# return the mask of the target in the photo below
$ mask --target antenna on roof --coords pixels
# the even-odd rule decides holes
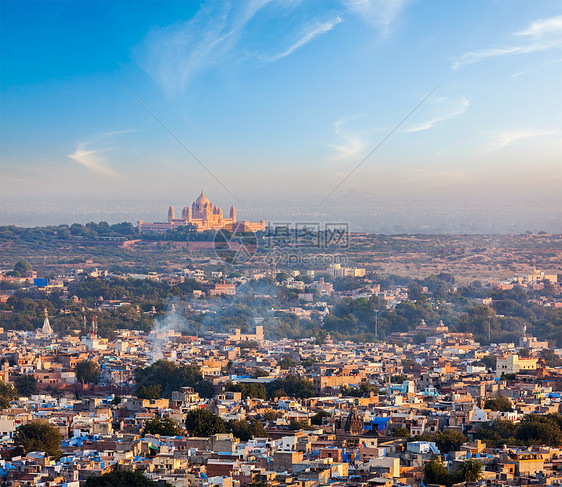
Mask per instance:
[[[93,315],[92,318],[92,323],[91,338],[94,339],[96,338],[97,332],[97,320],[95,315]]]

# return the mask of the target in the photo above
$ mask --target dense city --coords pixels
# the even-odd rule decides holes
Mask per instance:
[[[558,275],[530,266],[529,272],[503,280],[456,285],[454,276],[444,273],[421,280],[378,275],[363,268],[331,264],[316,270],[253,268],[250,261],[238,270],[204,266],[173,272],[121,273],[77,263],[65,274],[42,276],[24,259],[0,273],[0,360],[0,476],[3,487],[31,485],[73,487],[106,485],[247,486],[404,485],[562,485],[562,345],[560,337],[562,302]]]
[[[562,2],[549,0],[102,0],[0,0],[0,487],[562,487]]]

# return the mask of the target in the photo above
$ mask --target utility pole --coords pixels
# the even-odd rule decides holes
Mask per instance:
[[[488,316],[488,340],[490,343],[491,339],[491,316]]]
[[[375,312],[375,339],[378,340],[378,315],[379,309],[376,309]]]

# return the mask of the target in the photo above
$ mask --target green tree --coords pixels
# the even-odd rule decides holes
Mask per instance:
[[[308,421],[302,420],[299,421],[294,419],[290,421],[289,425],[289,429],[294,430],[305,430],[309,428],[309,426]]]
[[[480,439],[487,443],[489,447],[498,447],[504,444],[513,445],[543,445],[555,447],[562,445],[562,415],[558,414],[550,414],[544,415],[530,414],[523,417],[522,421],[517,424],[507,421],[492,421],[479,426],[475,432],[475,438]]]
[[[554,447],[559,447],[562,443],[562,432],[556,416],[550,415],[543,415],[531,414],[525,416],[517,428],[516,438],[525,442],[530,445],[544,445]]]
[[[279,397],[282,395],[288,395],[292,397],[305,398],[313,397],[313,385],[311,381],[305,378],[302,378],[288,374],[287,378],[274,380],[266,385],[269,398]]]
[[[423,289],[422,287],[419,283],[415,282],[411,284],[410,285],[408,291],[408,298],[413,301],[420,299],[424,296],[423,293]]]
[[[400,427],[398,428],[394,428],[392,431],[392,436],[397,437],[408,437],[410,434],[410,432],[408,428],[404,427]]]
[[[96,383],[100,372],[100,368],[98,363],[93,361],[88,360],[84,360],[77,363],[75,369],[76,376],[77,380],[83,384],[86,383]]]
[[[313,357],[306,357],[308,358],[301,359],[301,365],[308,368],[309,367],[310,367],[316,363],[317,363],[317,359]]]
[[[225,386],[225,391],[236,392],[240,392],[243,398],[251,397],[252,398],[266,399],[267,395],[266,389],[264,385],[259,383],[243,383],[241,382],[234,384],[229,380]]]
[[[85,487],[129,487],[133,486],[138,487],[159,487],[161,484],[148,478],[141,471],[117,470],[98,476],[91,476],[86,480]],[[171,487],[171,484],[167,483],[166,482],[165,487]]]
[[[439,449],[443,453],[448,453],[454,451],[458,451],[463,443],[467,442],[468,438],[460,432],[453,430],[446,430],[441,433],[437,433],[436,438],[436,443]]]
[[[298,365],[298,363],[292,359],[288,357],[284,357],[279,363],[279,367],[283,370],[286,370],[290,368]]]
[[[269,373],[263,369],[258,367],[255,370],[252,374],[253,379],[254,378],[265,377],[269,376]]]
[[[280,273],[279,273],[275,276],[275,280],[279,283],[281,283],[284,281],[285,281],[291,277],[289,274],[282,272]]]
[[[468,459],[461,464],[456,470],[454,475],[457,482],[477,482],[482,476],[482,463],[475,459]]]
[[[433,484],[450,485],[452,480],[450,474],[440,458],[436,457],[428,461],[424,466],[424,484]]]
[[[250,486],[251,487],[270,487],[271,485],[272,484],[264,480],[260,480],[262,481],[256,481],[251,483]]]
[[[519,353],[519,356],[523,358],[529,358],[531,355],[530,349],[528,348],[522,348]]]
[[[271,421],[275,420],[283,415],[282,413],[277,411],[271,410],[267,411],[266,411],[263,416],[263,419],[267,421]]]
[[[403,359],[401,362],[403,369],[406,374],[412,373],[414,368],[418,365],[416,361],[415,360],[407,359]]]
[[[509,412],[513,411],[513,407],[511,402],[508,398],[502,397],[492,398],[486,400],[484,406],[485,409],[490,409],[494,411]]]
[[[42,420],[35,420],[18,427],[14,435],[14,443],[22,448],[27,453],[34,451],[44,452],[51,456],[56,457],[60,456],[60,448],[62,436],[58,429],[46,421]]]
[[[342,396],[363,397],[369,397],[371,393],[378,395],[380,391],[378,387],[374,386],[368,381],[362,381],[359,385],[359,387],[357,387],[342,385],[340,388],[340,393]]]
[[[17,262],[14,266],[14,271],[18,273],[20,276],[24,276],[29,272],[31,272],[33,268],[29,262],[25,260],[24,260]]]
[[[203,380],[201,380],[194,385],[194,391],[198,393],[200,397],[207,398],[212,398],[215,394],[215,389],[214,385],[210,382]]]
[[[230,431],[235,437],[239,438],[243,442],[247,441],[253,437],[262,438],[266,438],[270,436],[265,430],[261,421],[257,420],[248,421],[244,420],[233,420],[228,423],[228,427]]]
[[[13,400],[18,398],[18,394],[16,390],[12,384],[0,381],[0,410],[8,408],[10,404]]]
[[[331,416],[327,411],[321,410],[314,414],[311,418],[311,424],[313,425],[317,425],[319,426],[323,424],[323,419],[326,418],[330,418]]]
[[[158,384],[152,384],[154,385],[141,386],[136,396],[140,399],[147,399],[149,400],[158,399],[161,397],[161,393],[162,387]]]
[[[475,438],[483,441],[490,447],[499,447],[505,444],[515,444],[516,442],[515,435],[517,431],[517,427],[513,422],[504,420],[497,420],[495,421],[487,422],[478,426],[475,432]]]
[[[495,369],[496,365],[497,357],[493,355],[489,355],[482,357],[480,360],[487,369]]]
[[[221,417],[208,410],[201,408],[190,410],[186,415],[185,422],[188,433],[193,436],[200,437],[209,437],[210,435],[227,432],[227,424]]]
[[[178,427],[176,423],[170,418],[153,418],[145,422],[144,429],[144,434],[156,434],[164,436],[183,436],[184,432],[182,428]]]
[[[517,374],[513,373],[509,374],[502,373],[501,378],[502,381],[514,381],[516,378]],[[521,374],[525,373],[525,371],[520,371]]]
[[[547,366],[552,367],[557,367],[562,366],[562,360],[559,355],[558,355],[551,349],[544,349],[541,351],[541,355],[545,360]]]
[[[247,441],[252,438],[252,429],[251,425],[248,421],[244,420],[234,420],[228,422],[228,428],[233,435],[238,438],[243,442]]]
[[[408,442],[422,441],[433,442],[435,441],[435,437],[432,435],[427,433],[423,433],[419,435],[415,435],[408,438]]]
[[[21,396],[28,397],[35,394],[39,392],[36,378],[31,374],[25,374],[16,377],[15,382],[15,386],[19,395]]]
[[[159,360],[148,367],[139,368],[134,371],[134,376],[139,390],[142,387],[161,386],[161,397],[170,398],[173,391],[179,391],[181,387],[192,387],[198,389],[198,387],[203,381],[202,375],[199,367],[192,365],[179,365],[174,362],[166,360]],[[212,395],[212,389],[206,388],[196,391],[203,395],[202,392]]]

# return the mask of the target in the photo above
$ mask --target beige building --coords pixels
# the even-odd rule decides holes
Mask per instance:
[[[140,220],[138,224],[139,233],[163,233],[176,228],[189,225],[196,225],[197,231],[214,230],[218,230],[226,227],[230,232],[238,226],[254,231],[265,230],[265,220],[255,223],[237,220],[235,206],[230,207],[229,217],[225,217],[221,208],[212,204],[202,191],[196,201],[192,203],[191,207],[184,207],[180,218],[175,218],[175,211],[173,206],[169,207],[167,221],[147,223]]]
[[[557,283],[558,278],[557,274],[546,274],[542,271],[533,267],[531,273],[527,275],[518,275],[514,277],[514,281],[519,285],[525,286],[537,284],[547,280],[551,283]]]
[[[373,458],[369,460],[368,464],[372,472],[376,474],[380,477],[389,478],[394,478],[400,476],[400,458],[388,457],[381,458]]]
[[[525,335],[519,338],[519,346],[521,347],[538,350],[550,347],[548,341],[538,341],[536,337],[528,335]]]
[[[532,370],[536,370],[538,358],[521,358],[516,354],[509,354],[505,356],[497,358],[496,367],[496,376],[500,378],[502,374],[515,374],[521,371]]]
[[[314,394],[321,395],[327,392],[331,389],[339,388],[344,385],[349,386],[350,384],[357,385],[365,378],[365,374],[362,372],[356,375],[317,375],[313,377],[313,384]]]
[[[264,335],[263,326],[259,325],[255,327],[255,333],[250,333],[242,334],[240,329],[235,329],[235,333],[229,336],[227,340],[231,341],[239,342],[244,341],[256,341],[260,342],[264,340]]]
[[[332,277],[336,278],[343,277],[364,277],[366,272],[364,268],[360,268],[344,267],[340,264],[331,264],[328,268],[328,274]]]
[[[544,463],[545,461],[542,454],[534,451],[518,452],[509,451],[509,455],[505,455],[505,463],[515,465],[515,474],[518,476],[532,476],[540,472],[544,471]]]

